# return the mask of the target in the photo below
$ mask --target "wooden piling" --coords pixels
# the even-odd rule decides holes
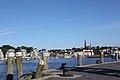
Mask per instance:
[[[14,53],[12,52],[8,52],[7,55],[7,71],[6,80],[13,80],[13,76],[14,68],[13,70],[14,61],[13,63],[14,57]]]
[[[119,61],[118,57],[118,53],[119,53],[117,49],[115,52],[115,60],[118,61]]]
[[[38,64],[38,66],[36,72],[36,77],[37,79],[41,77],[43,69],[44,69],[45,63],[43,60],[40,60]]]
[[[77,55],[77,66],[81,66],[82,64],[82,52],[79,52]]]
[[[27,77],[26,75],[26,80],[31,80],[32,76],[33,75],[28,75]]]
[[[20,76],[23,75],[22,64],[22,53],[20,52],[16,52],[16,64],[17,70],[18,80],[23,80],[23,77]]]
[[[47,71],[48,69],[48,52],[47,51],[43,53],[43,61],[45,62],[44,69],[45,70]]]
[[[102,51],[100,54],[100,63],[104,63],[104,53]]]

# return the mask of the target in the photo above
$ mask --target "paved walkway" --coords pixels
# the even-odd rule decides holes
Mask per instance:
[[[97,64],[99,65],[91,65],[87,66],[77,67],[75,69],[71,69],[70,72],[73,76],[67,77],[63,77],[62,75],[62,71],[52,72],[54,75],[50,76],[46,78],[45,77],[41,79],[44,80],[120,80],[120,62],[114,62],[112,63],[99,64],[101,65]]]

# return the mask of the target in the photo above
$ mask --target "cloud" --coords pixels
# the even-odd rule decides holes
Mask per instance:
[[[12,27],[8,26],[10,27],[7,26],[7,28],[0,29],[0,33],[1,37],[3,35],[8,35],[16,32],[15,31],[15,30],[20,28],[18,27]]]
[[[51,24],[64,23],[72,21],[77,19],[79,18],[64,18],[64,19],[51,23]]]
[[[106,30],[111,29],[116,29],[120,28],[120,22],[116,22],[118,23],[109,24],[97,27],[99,28],[97,29],[103,29],[101,30],[106,29],[108,29]]]
[[[10,30],[11,30],[11,28],[7,28],[5,29],[1,29],[0,32],[4,32]]]
[[[0,34],[1,36],[11,34],[16,32],[13,30],[19,28],[17,27],[7,27],[9,28],[0,29]]]
[[[45,24],[39,24],[39,25],[27,26],[21,26],[17,29],[24,29],[22,30],[27,29],[36,28],[44,25]]]
[[[0,29],[0,35],[7,35],[12,33],[16,33],[14,32],[18,30],[23,30],[32,28],[36,28],[41,26],[45,24],[38,24],[40,25],[28,26],[22,26],[12,27],[8,26],[10,27],[7,26],[7,28],[2,27],[4,28],[2,29]]]
[[[6,32],[0,33],[0,35],[6,35],[11,34],[16,32],[14,31],[10,31]]]
[[[62,21],[60,22],[69,22],[76,19],[77,18],[67,18],[69,19],[65,19]]]
[[[111,30],[116,29],[120,29],[120,22],[115,22],[117,23],[113,23],[100,26],[95,27],[91,27],[89,30],[89,31],[100,30]]]
[[[45,24],[41,24],[37,25],[31,26],[28,28],[36,28],[44,25]]]

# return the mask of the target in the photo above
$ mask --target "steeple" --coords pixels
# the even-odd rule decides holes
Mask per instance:
[[[90,43],[90,49],[91,47],[91,41]]]
[[[87,46],[86,43],[86,39],[84,42],[84,48],[88,47]]]

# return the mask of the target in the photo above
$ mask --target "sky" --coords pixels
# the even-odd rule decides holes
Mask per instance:
[[[30,46],[35,47],[39,49],[45,48],[46,49],[63,49],[77,47],[83,47],[84,43],[84,40],[86,40],[88,46],[91,43],[92,46],[120,46],[120,36],[119,38],[120,32],[120,0],[0,0],[0,46],[5,45],[11,45],[15,47],[20,46]]]

